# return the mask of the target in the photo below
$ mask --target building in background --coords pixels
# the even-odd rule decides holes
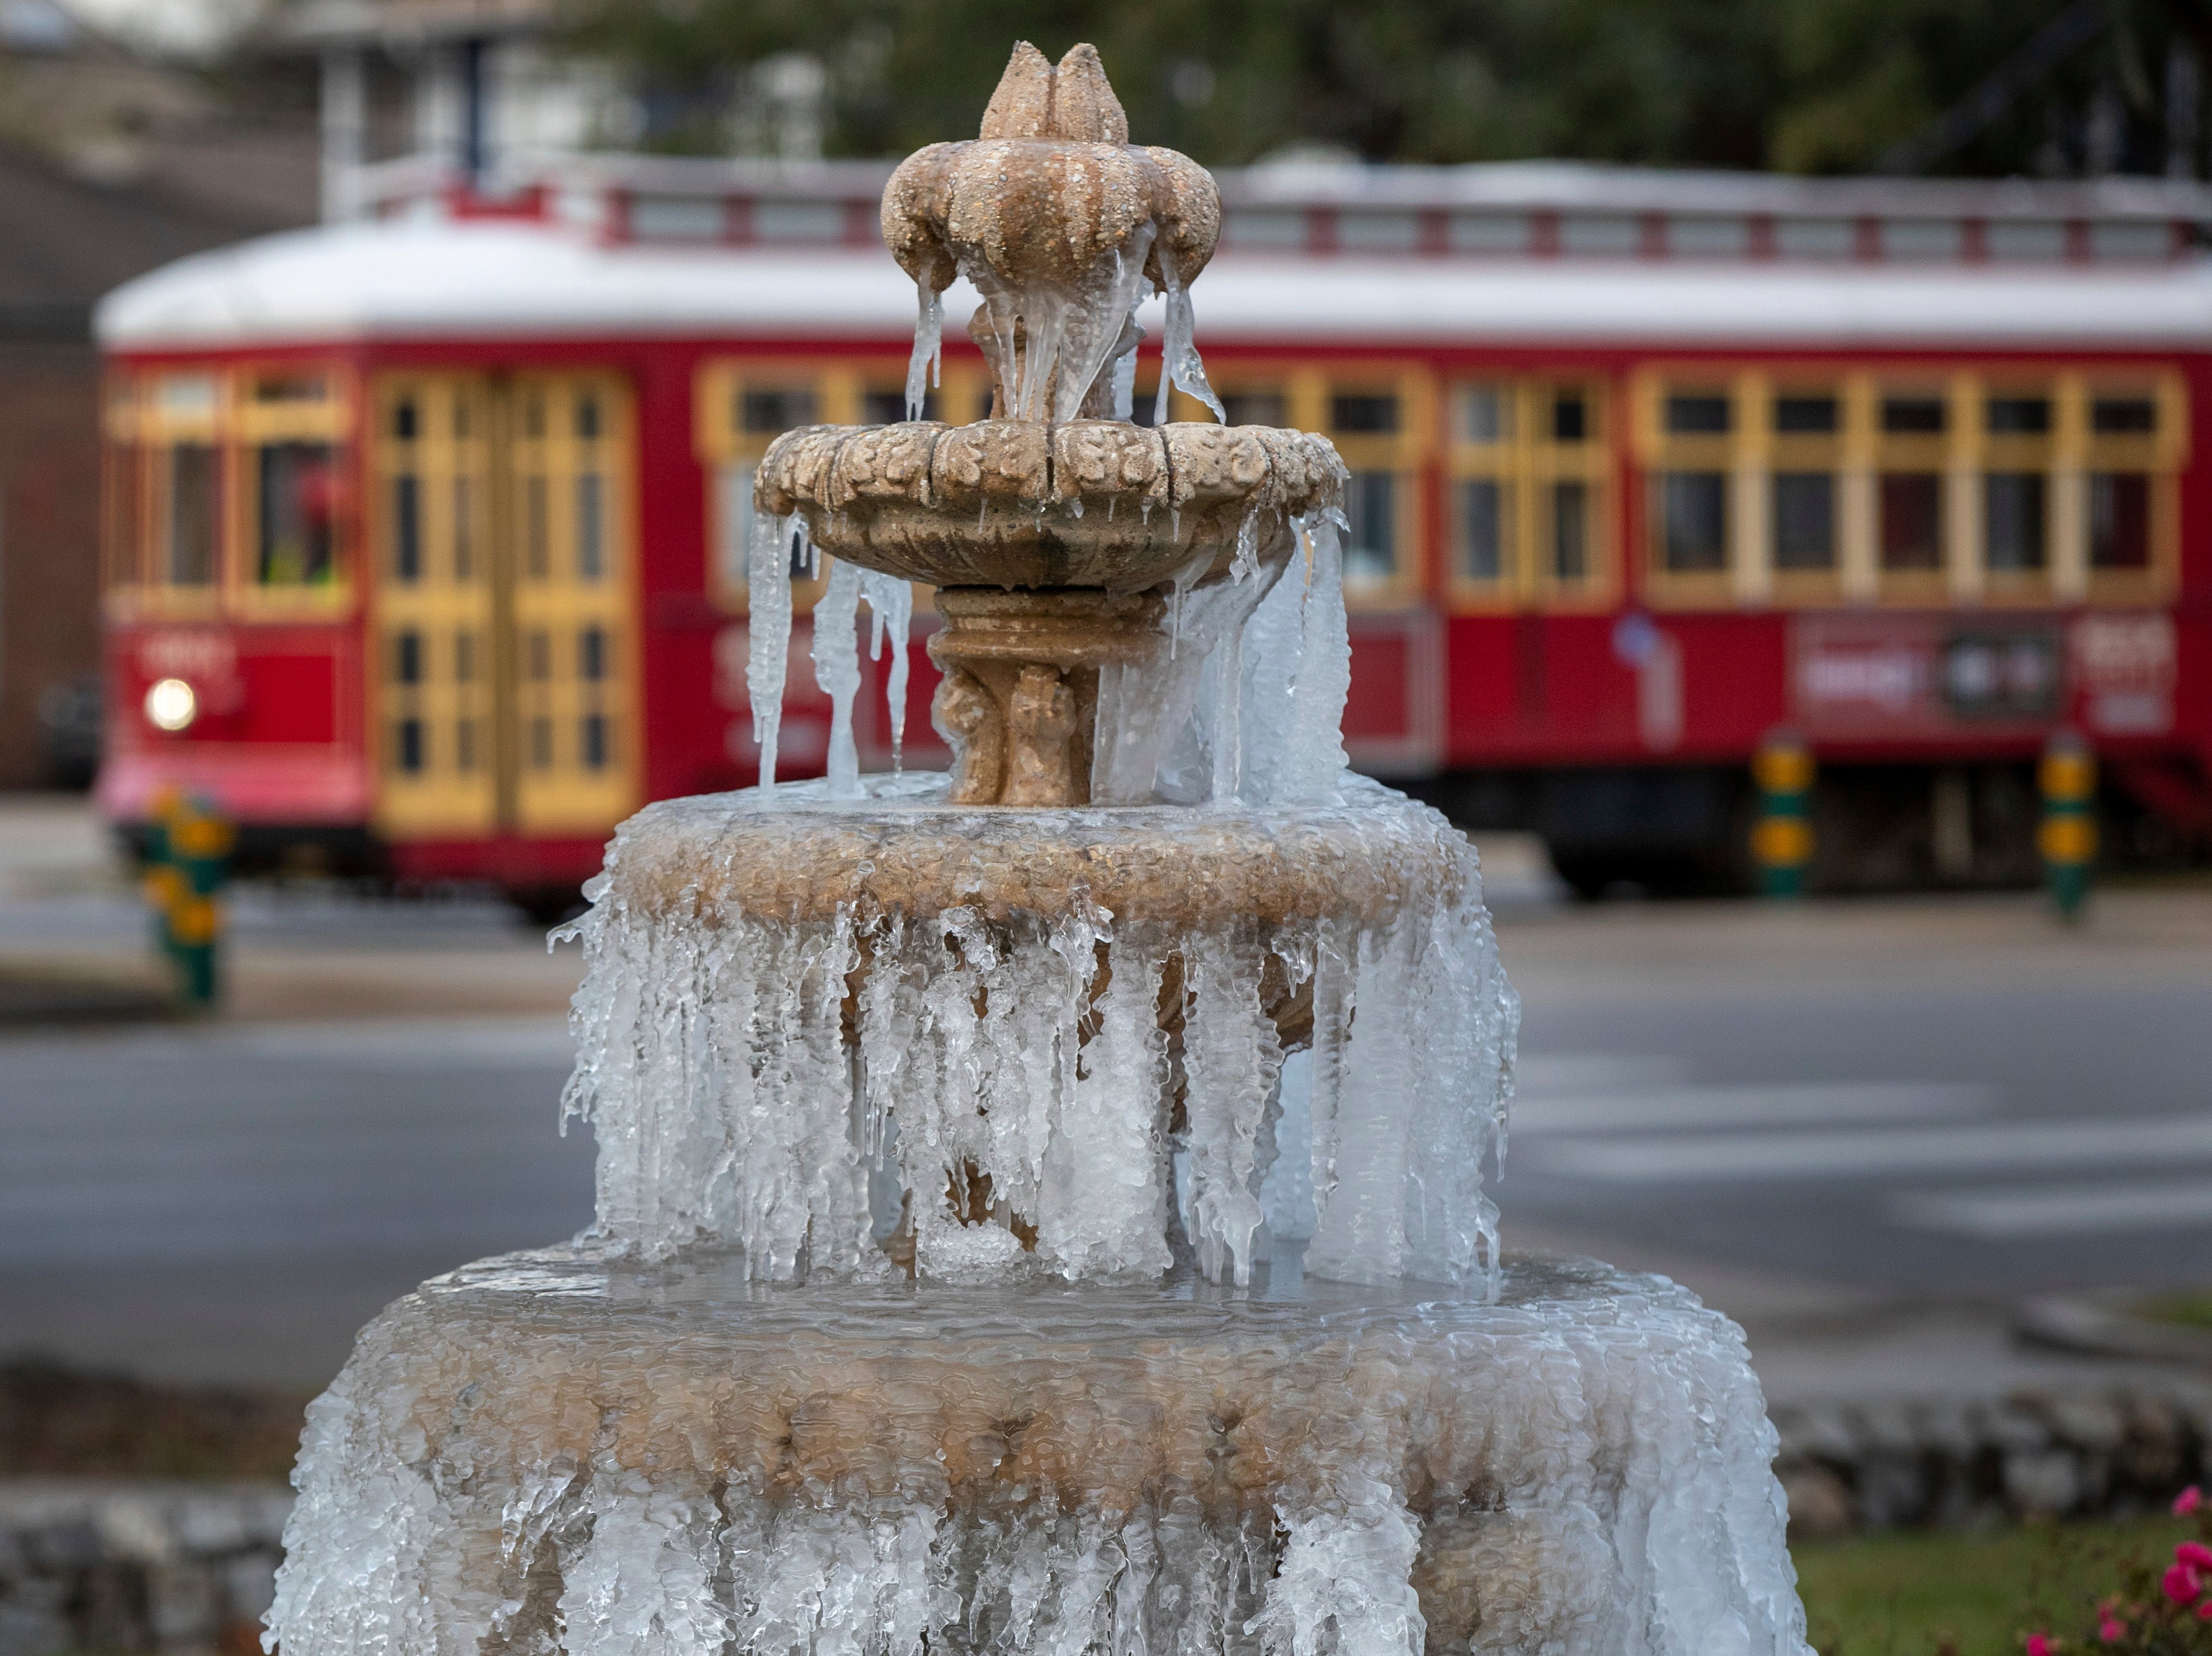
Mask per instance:
[[[260,96],[246,115],[199,76],[148,60],[87,28],[51,0],[13,0],[0,8],[0,787],[85,784],[96,763],[100,712],[99,664],[99,361],[88,325],[94,301],[125,280],[187,253],[222,245],[311,216],[316,197],[311,105],[298,97]]]

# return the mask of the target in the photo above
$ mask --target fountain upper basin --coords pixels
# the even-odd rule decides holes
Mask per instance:
[[[756,505],[777,518],[803,512],[816,544],[832,556],[907,579],[942,586],[1094,587],[1127,593],[1229,571],[1243,545],[1254,561],[1273,561],[1288,554],[1287,520],[1335,503],[1342,464],[1326,437],[1269,428],[1181,423],[1146,429],[1122,421],[1037,422],[992,419],[962,428],[919,421],[879,427],[814,426],[784,434],[767,452],[756,475]]]

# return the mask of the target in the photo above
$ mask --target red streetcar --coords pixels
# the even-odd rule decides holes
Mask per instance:
[[[1723,880],[1741,864],[1749,755],[1780,724],[1802,731],[1821,759],[1819,881],[2009,880],[2033,868],[2033,755],[2063,722],[2097,744],[2122,852],[2181,847],[2212,829],[2212,500],[2195,432],[2212,405],[2212,270],[2196,246],[2212,197],[2188,184],[1936,185],[1503,167],[1260,171],[1224,175],[1224,246],[1194,291],[1201,349],[1231,418],[1327,431],[1348,462],[1354,681],[1346,731],[1356,764],[1422,792],[1473,824],[1536,828],[1571,882]],[[881,167],[569,161],[566,172],[484,196],[445,189],[384,201],[371,218],[186,259],[124,288],[105,304],[109,740],[99,798],[127,831],[173,782],[214,795],[262,862],[374,869],[404,881],[489,877],[527,901],[566,901],[616,822],[648,799],[751,781],[744,560],[752,464],[778,433],[799,423],[900,419],[915,296],[877,240]],[[781,770],[804,774],[827,747],[803,618],[793,636]],[[980,418],[988,380],[963,334],[964,285],[954,290],[937,418]],[[915,658],[907,753],[933,763],[927,658]],[[1148,341],[1136,401],[1147,412],[1158,357]],[[888,761],[882,717],[862,737]]]

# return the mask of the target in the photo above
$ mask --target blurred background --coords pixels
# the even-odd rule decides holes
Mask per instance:
[[[1474,834],[1528,1021],[1504,1208],[1508,1246],[1588,1252],[1680,1277],[1745,1324],[1782,1433],[1782,1465],[1820,1650],[2014,1650],[2046,1518],[2130,1537],[2205,1464],[2212,1407],[2212,474],[2194,446],[2212,403],[2211,9],[2196,0],[1528,0],[1048,4],[998,0],[0,0],[0,1650],[249,1647],[303,1402],[335,1374],[359,1325],[422,1277],[589,1221],[591,1141],[556,1132],[576,949],[545,948],[616,823],[647,800],[756,779],[744,561],[753,463],[793,425],[902,418],[915,297],[880,247],[875,203],[897,156],[971,131],[1014,39],[1097,44],[1136,134],[1215,167],[1227,208],[1222,250],[1194,292],[1200,345],[1231,420],[1328,431],[1348,463],[1353,762],[1443,808]],[[829,740],[799,582],[780,773],[817,773]],[[982,359],[954,330],[931,416],[986,414]],[[894,725],[872,663],[860,735],[872,768],[892,763]],[[941,764],[917,651],[902,757]],[[1158,358],[1146,350],[1136,405],[1152,419]]]

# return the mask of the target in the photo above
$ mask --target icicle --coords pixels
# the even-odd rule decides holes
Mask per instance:
[[[1283,1055],[1273,1024],[1260,1008],[1262,953],[1249,937],[1197,937],[1186,942],[1184,954],[1189,987],[1184,1037],[1193,1240],[1200,1250],[1200,1269],[1210,1277],[1229,1273],[1240,1286],[1249,1283],[1255,1240],[1265,1216],[1257,1197],[1273,1146],[1261,1143],[1279,1078]]]
[[[1242,778],[1243,744],[1242,706],[1244,676],[1243,652],[1243,628],[1232,620],[1215,646],[1213,698],[1210,733],[1212,762],[1211,803],[1217,808],[1227,808],[1238,803]]]
[[[1182,285],[1171,253],[1171,243],[1163,240],[1158,246],[1158,260],[1167,298],[1158,416],[1164,422],[1168,382],[1171,375],[1176,385],[1206,405],[1221,424],[1227,424],[1224,407],[1208,382],[1194,341],[1194,318],[1188,290]]]
[[[830,797],[848,799],[862,798],[853,722],[854,700],[860,684],[856,631],[862,572],[857,564],[840,561],[831,570],[827,590],[814,609],[812,653],[817,684],[832,701],[832,719],[827,768]]]
[[[931,288],[924,279],[917,278],[918,318],[905,388],[905,412],[908,421],[921,420],[929,387],[941,384],[943,292]]]
[[[795,516],[779,519],[756,512],[748,550],[748,652],[746,676],[755,739],[759,750],[759,785],[771,792],[775,786],[778,742],[792,621],[791,569],[793,537],[803,521]]]
[[[902,735],[906,715],[913,589],[906,580],[872,571],[864,571],[860,579],[860,595],[868,604],[873,621],[870,658],[880,662],[887,632],[891,646],[892,663],[886,678],[885,692],[890,732],[894,774],[902,771]]]
[[[1290,738],[1281,758],[1282,796],[1285,802],[1325,803],[1336,798],[1348,763],[1341,739],[1341,720],[1349,689],[1351,651],[1343,600],[1340,530],[1342,519],[1332,508],[1299,520],[1297,527],[1309,549],[1308,591],[1304,609],[1304,629]]]
[[[1248,508],[1239,525],[1234,544],[1231,573],[1231,581],[1241,582],[1258,572],[1258,529],[1260,508],[1256,503]]]

